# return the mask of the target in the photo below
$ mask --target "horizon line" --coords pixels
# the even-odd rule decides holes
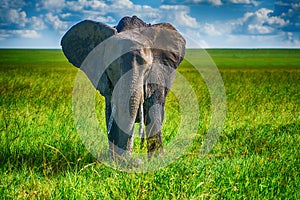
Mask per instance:
[[[185,49],[191,49],[189,50],[198,49],[232,49],[250,49],[248,50],[255,49],[299,49],[300,51],[300,47],[215,47],[197,48],[192,48],[194,47],[188,48],[188,47]],[[43,47],[38,48],[34,47],[0,47],[0,50],[62,50],[62,48]]]

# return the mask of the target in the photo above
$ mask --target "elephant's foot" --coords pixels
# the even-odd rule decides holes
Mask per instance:
[[[148,160],[149,158],[150,160],[153,155],[162,155],[164,152],[162,142],[161,134],[158,134],[152,137],[149,137],[147,140],[148,157]]]
[[[137,158],[132,158],[130,149],[123,148],[117,147],[119,146],[112,144],[114,143],[109,142],[109,152],[111,160],[119,167],[133,168],[137,168],[141,166],[143,161]]]
[[[113,158],[112,159],[113,163],[114,161],[115,166],[121,170],[123,169],[121,168],[130,168],[128,169],[139,168],[142,164],[142,160],[137,158],[130,158],[132,157],[118,155]]]

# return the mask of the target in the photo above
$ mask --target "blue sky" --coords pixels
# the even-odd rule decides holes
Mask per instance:
[[[113,26],[124,16],[129,16],[136,15],[148,23],[168,22],[174,25],[184,36],[187,40],[187,47],[194,48],[300,48],[300,0],[267,0],[263,1],[259,0],[146,0],[142,1],[134,0],[81,0],[77,1],[69,0],[35,0],[31,1],[17,0],[2,0],[0,7],[0,48],[60,48],[60,40],[62,36],[71,26],[80,21],[86,19],[90,19],[103,22]]]

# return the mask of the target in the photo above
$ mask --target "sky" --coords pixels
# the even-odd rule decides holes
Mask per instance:
[[[141,1],[135,0],[81,0],[77,1],[69,0],[33,0],[29,1],[21,0],[2,0],[0,7],[0,48],[60,48],[60,41],[64,33],[73,25],[83,20],[88,19],[102,22],[112,26],[117,25],[120,19],[125,16],[131,16],[136,15],[144,21],[151,24],[163,22],[171,23],[187,39],[187,48],[300,48],[300,0],[184,0],[145,0]]]

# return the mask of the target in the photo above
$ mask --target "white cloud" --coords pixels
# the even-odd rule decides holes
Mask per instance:
[[[65,7],[65,0],[42,0],[41,3],[37,3],[36,6],[38,10],[42,9],[54,11],[59,11],[63,8]]]
[[[299,9],[300,7],[300,3],[293,3],[292,6],[293,9]]]
[[[11,20],[14,19],[14,21],[19,23],[24,27],[29,24],[38,30],[45,29],[45,22],[58,31],[62,31],[68,29],[68,24],[67,20],[70,20],[74,14],[83,19],[91,19],[115,25],[116,21],[125,16],[131,16],[135,15],[142,19],[148,23],[152,23],[167,22],[171,23],[176,27],[187,28],[185,27],[195,28],[199,27],[199,23],[196,18],[190,15],[190,11],[188,6],[180,5],[162,5],[161,7],[155,8],[148,5],[136,4],[129,0],[110,0],[106,1],[100,0],[80,0],[76,1],[62,0],[44,0],[35,4],[37,11],[46,11],[46,13],[41,16],[41,20],[38,20],[37,16],[31,19],[27,19],[25,13],[14,11],[10,16]],[[222,0],[204,0],[211,2],[217,2]],[[23,16],[17,16],[17,14],[21,15]]]
[[[11,32],[14,33],[21,36],[21,37],[26,38],[40,38],[41,36],[37,31],[33,30],[15,30]]]
[[[160,18],[167,19],[168,21],[176,26],[193,28],[197,28],[201,25],[197,22],[197,19],[190,16],[189,13],[189,8],[185,6],[173,5],[164,5],[160,6]]]
[[[142,19],[148,23],[156,23],[165,21],[171,23],[175,26],[196,28],[199,27],[199,23],[197,21],[194,17],[190,16],[190,12],[189,7],[181,5],[162,5],[158,8],[154,8],[150,6],[146,5],[142,5],[136,4],[129,0],[120,0],[108,1],[111,3],[106,3],[102,1],[93,1],[82,0],[78,1],[66,2],[69,9],[75,11],[79,11],[83,14],[83,18],[93,19],[99,21],[106,23],[114,23],[117,21],[109,15],[111,14],[117,17],[119,21],[119,19],[125,16],[130,16],[135,15]],[[61,16],[62,20],[65,17]]]
[[[160,8],[165,10],[182,11],[189,11],[189,8],[187,6],[179,5],[161,5]]]
[[[40,35],[36,30],[32,30],[27,29],[23,30],[1,30],[0,33],[0,40],[6,39],[13,36],[16,36],[24,38],[39,38],[41,37],[41,33]]]
[[[274,12],[274,16],[276,16],[284,19],[284,20],[289,22],[289,24],[283,29],[288,32],[300,32],[300,5],[299,0],[292,0],[294,1],[290,1],[286,2],[287,1],[281,2],[283,1],[276,2],[276,4]]]
[[[213,5],[218,6],[222,5],[222,1],[220,0],[209,0],[207,1]]]
[[[253,4],[254,6],[258,6],[259,4],[257,1],[253,0],[227,0],[227,2],[235,4]]]
[[[289,45],[299,47],[300,45],[300,37],[298,37],[292,32],[288,32],[284,33],[284,36],[287,41]]]
[[[10,37],[10,33],[9,33],[5,30],[0,30],[0,40],[4,40],[9,37]]]
[[[251,34],[268,34],[273,32],[275,30],[271,27],[265,26],[257,24],[249,24],[247,28],[248,32]]]
[[[154,18],[158,18],[158,14],[159,10],[151,7],[147,5],[140,5],[132,3],[130,0],[121,0],[109,1],[109,3],[105,3],[104,1],[95,0],[91,1],[83,0],[77,1],[67,2],[67,8],[73,11],[83,14],[82,18],[87,18],[91,19],[98,20],[105,23],[112,23],[117,21],[110,16],[111,15],[117,16],[115,17],[119,19],[122,17],[136,15],[141,18],[145,18],[149,19]]]
[[[188,27],[195,28],[199,27],[199,25],[196,19],[188,15],[188,13],[184,12],[179,12],[174,16],[175,18],[174,24],[175,23],[182,27]]]
[[[91,1],[91,6],[90,4],[91,8],[96,9],[103,9],[107,8],[107,4],[106,6],[105,2],[100,1],[96,0],[92,0],[94,1]]]
[[[243,18],[241,18],[237,20],[232,23],[233,27],[232,33],[233,32],[237,33],[250,34],[268,34],[275,33],[278,28],[281,28],[288,24],[288,21],[285,20],[277,16],[272,16],[270,15],[274,12],[272,10],[264,8],[262,8],[254,12],[248,12],[244,14]]]
[[[66,7],[71,10],[74,11],[79,11],[83,9],[83,5],[81,4],[79,3],[81,2],[75,1],[70,1],[66,2]]]
[[[104,1],[96,0],[81,0],[77,1],[67,1],[66,4],[67,8],[74,11],[81,11],[85,9],[86,10],[98,10],[99,12],[104,9],[109,9]]]
[[[215,36],[221,35],[221,32],[217,30],[216,29],[214,25],[209,23],[205,23],[205,25],[201,28],[202,32],[208,35]]]
[[[2,0],[1,3],[1,8],[4,9],[18,9],[22,8],[25,4],[26,3],[22,0]]]
[[[97,16],[95,17],[91,17],[91,20],[93,20],[105,23],[115,23],[116,21],[113,17],[109,16],[105,17],[101,16]]]
[[[133,4],[131,1],[127,0],[119,0],[115,1],[112,1],[112,4],[108,5],[109,10],[106,11],[115,13],[113,14],[120,18],[126,16],[130,16],[135,15],[144,20],[148,22],[152,20],[153,19],[159,19],[161,18],[161,14],[159,9],[157,8],[152,8],[151,6],[145,5]]]
[[[190,5],[197,4],[195,5],[204,4],[208,4],[214,6],[220,6],[224,4],[224,3],[241,4],[251,4],[255,6],[258,6],[260,3],[258,1],[254,0],[183,0],[179,1],[173,0],[165,0],[161,1],[165,4],[178,5]]]
[[[16,30],[17,29],[28,29],[26,28],[37,30],[41,30],[46,28],[46,27],[41,16],[37,17],[38,16],[33,16],[29,18],[27,16],[26,12],[21,10],[22,9],[9,9],[4,12],[2,12],[2,14],[0,17],[0,24],[9,28],[11,28],[11,26],[14,26]]]
[[[292,37],[293,36],[282,32],[278,34],[274,35],[228,35],[227,39],[223,41],[225,42],[222,44],[226,47],[237,48],[271,48],[269,47],[276,48],[283,48],[281,47],[288,48],[298,48],[300,44],[300,41]],[[287,41],[286,37],[290,37],[291,41]]]
[[[60,14],[61,19],[62,18],[66,18],[72,16],[72,14],[70,13],[62,13],[64,14]]]
[[[54,29],[60,31],[65,30],[69,27],[68,26],[67,22],[64,22],[60,20],[58,16],[55,16],[51,13],[47,13],[46,16],[46,20]]]
[[[219,6],[222,5],[222,1],[220,0],[189,0],[186,2],[197,3],[195,4],[200,3],[207,3],[211,4],[215,6]]]
[[[197,48],[201,49],[206,48],[210,48],[210,45],[208,43],[198,31],[192,30],[186,30],[186,31],[183,35],[186,41],[186,46],[189,48]]]
[[[34,16],[32,17],[28,20],[29,25],[30,23],[31,28],[33,28],[35,30],[42,30],[46,28],[46,26],[44,22],[45,21],[43,21],[41,16],[39,17]]]
[[[130,0],[115,0],[111,2],[114,2],[110,5],[115,9],[128,9],[133,8],[137,5],[133,4]]]
[[[1,9],[2,13],[0,17],[0,22],[2,25],[6,25],[13,24],[17,25],[21,27],[24,27],[26,24],[27,20],[26,16],[27,16],[25,11],[23,11],[20,9],[9,9],[7,10],[2,10]]]

